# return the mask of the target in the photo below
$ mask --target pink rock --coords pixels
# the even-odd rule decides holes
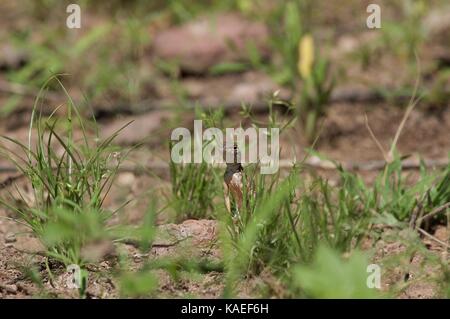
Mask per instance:
[[[154,111],[148,113],[135,116],[129,116],[117,119],[103,126],[101,132],[101,138],[104,139],[108,138],[127,124],[132,121],[134,121],[123,129],[113,142],[120,145],[132,145],[141,142],[146,138],[147,138],[157,129],[162,125],[161,122],[170,117],[169,113],[166,111]]]
[[[268,31],[265,25],[260,23],[246,20],[238,14],[225,14],[219,16],[207,17],[179,26],[171,28],[158,34],[154,40],[153,48],[155,56],[162,59],[177,61],[182,69],[189,72],[198,73],[202,73],[208,70],[213,65],[223,62],[230,62],[243,61],[247,60],[248,52],[247,47],[251,44],[255,45],[263,57],[268,55],[269,51],[268,46]]]

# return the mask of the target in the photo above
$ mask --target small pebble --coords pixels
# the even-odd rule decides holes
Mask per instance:
[[[16,238],[15,234],[11,233],[7,233],[9,234],[6,234],[5,239],[5,243],[12,243],[16,242]]]
[[[130,186],[134,184],[136,179],[133,173],[126,172],[119,175],[118,180],[119,183],[124,186]]]
[[[16,294],[18,289],[16,285],[12,284],[13,285],[3,285],[2,284],[1,289],[7,292],[8,293]]]

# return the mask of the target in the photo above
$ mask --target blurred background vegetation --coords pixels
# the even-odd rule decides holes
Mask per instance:
[[[174,61],[155,59],[152,53],[152,45],[157,34],[169,26],[182,24],[193,20],[200,16],[236,12],[248,19],[264,23],[270,31],[268,40],[271,53],[269,57],[250,47],[243,61],[218,61],[208,72],[224,74],[253,69],[261,70],[271,76],[275,82],[288,88],[293,101],[303,101],[300,109],[308,135],[314,130],[316,118],[324,114],[324,108],[337,81],[340,86],[358,81],[389,96],[411,94],[416,72],[415,52],[423,59],[423,47],[436,42],[436,29],[445,17],[435,16],[440,7],[445,6],[445,1],[423,1],[419,0],[379,1],[382,8],[382,27],[379,32],[367,29],[365,25],[367,14],[365,10],[370,1],[335,1],[331,3],[306,0],[296,1],[283,0],[275,4],[270,1],[198,1],[191,3],[180,1],[79,1],[82,13],[82,29],[65,28],[67,2],[38,0],[18,3],[11,1],[2,1],[2,22],[5,26],[0,34],[4,55],[3,67],[8,71],[1,74],[12,85],[11,91],[35,92],[51,74],[64,73],[71,74],[65,80],[75,98],[81,102],[86,98],[93,108],[128,111],[141,102],[154,97],[162,74],[171,76],[170,91],[182,102],[183,90],[177,83],[182,72]],[[448,80],[448,70],[432,65],[440,62],[430,60],[423,70],[424,76],[436,70],[426,96],[436,105],[441,105],[448,96],[443,90]],[[297,67],[299,62],[299,42],[306,34],[312,38],[314,60],[310,79],[301,75]],[[396,79],[383,80],[383,71],[372,74],[379,66],[402,65],[410,69],[409,73]],[[3,117],[23,103],[19,95],[5,97],[2,109]],[[366,75],[355,75],[354,68],[360,65]],[[441,43],[445,45],[445,34],[438,33]],[[347,65],[349,61],[355,62],[351,69]],[[389,55],[391,61],[384,62]]]

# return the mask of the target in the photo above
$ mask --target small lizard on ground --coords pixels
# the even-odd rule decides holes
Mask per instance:
[[[230,213],[234,216],[231,205],[232,201],[236,204],[238,212],[242,209],[243,195],[243,168],[241,164],[241,155],[239,150],[236,144],[231,147],[225,147],[223,153],[226,164],[226,169],[224,175],[224,190],[225,204],[228,211]]]

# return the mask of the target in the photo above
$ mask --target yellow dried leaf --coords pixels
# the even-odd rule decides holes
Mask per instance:
[[[298,70],[301,76],[305,79],[310,78],[314,61],[314,42],[312,36],[306,33],[300,40],[298,49],[299,51]]]

